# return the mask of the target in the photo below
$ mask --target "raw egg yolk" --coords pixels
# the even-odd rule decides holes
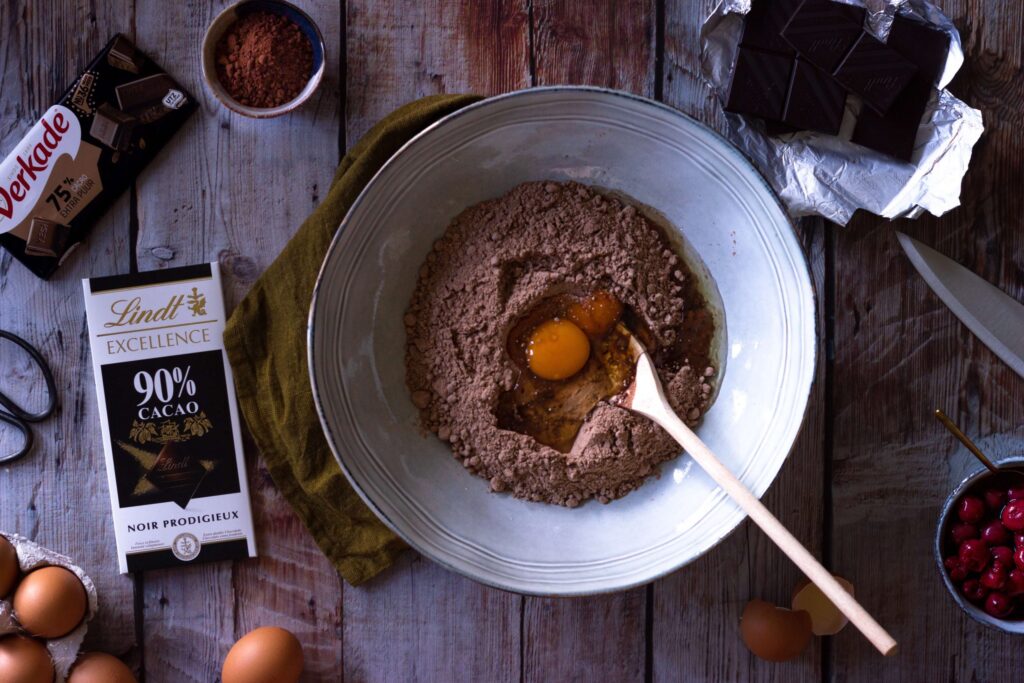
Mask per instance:
[[[571,377],[583,368],[590,356],[590,341],[579,326],[568,320],[555,319],[543,323],[536,327],[531,334],[526,349],[527,360],[530,370],[537,376],[546,380],[561,380]]]
[[[568,317],[587,333],[600,337],[606,334],[622,315],[622,305],[615,296],[604,290],[597,290],[583,301],[574,303],[568,309]]]

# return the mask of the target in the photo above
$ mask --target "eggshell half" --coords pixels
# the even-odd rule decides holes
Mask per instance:
[[[799,583],[795,591],[791,605],[792,610],[804,610],[810,615],[812,622],[812,632],[819,636],[835,635],[845,627],[848,622],[846,617],[816,585],[807,581]],[[834,576],[838,583],[850,594],[854,596],[854,587],[850,582],[839,576]]]
[[[740,630],[744,642],[754,655],[766,660],[776,662],[787,661],[796,657],[806,648],[812,637],[811,619],[807,612],[790,610],[773,605],[765,601],[754,599],[747,604],[741,617]]]

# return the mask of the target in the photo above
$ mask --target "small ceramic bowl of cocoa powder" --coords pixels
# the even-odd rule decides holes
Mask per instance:
[[[322,80],[325,68],[324,45],[321,33],[310,17],[300,9],[282,0],[244,0],[228,7],[216,17],[206,32],[203,45],[202,63],[204,79],[215,96],[232,111],[252,118],[269,118],[279,116],[296,109],[309,99]]]

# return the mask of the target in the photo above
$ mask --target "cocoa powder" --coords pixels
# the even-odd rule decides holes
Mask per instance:
[[[219,40],[216,50],[217,73],[221,83],[232,98],[244,105],[262,108],[277,107],[294,99],[302,90],[310,78],[312,69],[312,46],[309,39],[294,21],[286,17],[268,12],[256,12],[238,19]]]
[[[569,452],[560,452],[524,434],[499,428],[496,412],[500,396],[513,388],[522,369],[513,363],[504,346],[510,329],[538,300],[567,292],[587,292],[599,287],[612,293],[644,322],[666,392],[675,409],[688,423],[695,424],[710,404],[712,369],[672,355],[683,335],[687,270],[663,233],[636,208],[578,183],[530,182],[518,186],[502,197],[470,207],[456,217],[425,259],[404,321],[407,333],[406,380],[424,427],[440,437],[469,471],[488,480],[493,491],[508,491],[517,497],[575,507],[592,496],[604,502],[624,495],[658,472],[658,465],[681,451],[669,435],[649,421],[604,400],[586,418]]]

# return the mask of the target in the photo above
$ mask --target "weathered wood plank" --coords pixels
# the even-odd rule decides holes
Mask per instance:
[[[346,99],[346,138],[350,146],[376,122],[399,105],[423,96],[440,93],[467,93],[492,94],[529,86],[527,4],[525,0],[497,0],[490,2],[439,0],[411,3],[352,0],[346,3],[347,20]]]
[[[346,588],[344,595],[344,680],[365,683],[400,681],[452,681],[510,683],[520,680],[520,596],[482,586],[409,552],[385,573],[365,586]]]
[[[572,84],[595,85],[630,91],[650,97],[654,95],[656,3],[651,0],[608,1],[600,4],[586,1],[562,2],[552,0],[541,0],[533,3],[533,62],[535,66],[535,85]]]
[[[350,146],[381,117],[400,104],[434,93],[475,92],[489,94],[528,86],[528,14],[525,1],[388,3],[371,0],[350,0],[347,4],[346,140]],[[406,557],[395,567],[363,587],[344,591],[344,679],[354,681],[519,681],[521,598],[459,577],[425,559]]]
[[[857,217],[848,230],[836,231],[836,322],[834,462],[834,556],[838,565],[855,567],[851,577],[862,595],[876,596],[878,616],[904,644],[897,663],[881,660],[855,634],[843,632],[835,642],[834,672],[857,672],[857,680],[999,680],[1024,667],[1024,653],[1015,639],[979,625],[960,613],[942,585],[930,552],[939,508],[952,487],[977,464],[929,415],[940,405],[974,437],[989,437],[1001,455],[1020,452],[1024,414],[1024,382],[969,333],[926,286],[907,261],[895,238],[894,229],[903,230],[962,262],[1021,301],[1024,291],[1019,264],[1024,262],[1024,194],[1024,138],[1020,135],[1024,116],[1024,10],[1019,3],[978,4],[957,0],[940,2],[962,31],[967,61],[952,90],[983,110],[987,131],[974,156],[963,189],[963,206],[940,219],[929,217],[893,224],[868,216]]]
[[[56,415],[35,427],[36,448],[25,460],[0,468],[0,530],[18,532],[75,559],[97,584],[101,609],[88,634],[88,645],[137,661],[132,580],[118,574],[104,459],[92,375],[80,278],[128,270],[129,199],[127,195],[118,200],[91,233],[90,240],[76,251],[49,282],[42,282],[4,252],[0,260],[0,328],[14,332],[36,345],[49,361],[56,379],[60,406]],[[0,2],[0,28],[4,37],[0,49],[0,157],[4,157],[97,53],[115,30],[130,30],[133,14],[118,2],[100,0],[89,5],[69,4],[57,12],[33,2]],[[5,352],[0,372],[2,390],[18,392],[19,376],[27,368]]]
[[[664,0],[664,52],[662,62],[663,79],[662,84],[665,102],[718,130],[723,130],[724,118],[721,109],[712,92],[705,85],[700,74],[700,57],[701,49],[699,35],[701,25],[719,3],[715,0]]]
[[[655,2],[644,0],[600,3],[540,1],[532,4],[534,81],[536,85],[571,84],[597,85],[626,90],[650,97],[654,94],[655,60]],[[525,681],[584,681],[588,680],[643,681],[645,676],[647,587],[616,594],[574,599],[525,598],[523,624],[523,669]]]
[[[138,2],[137,41],[150,52],[201,101],[202,107],[165,152],[164,163],[145,173],[139,181],[137,257],[140,271],[214,260],[221,262],[229,310],[236,304],[323,196],[338,161],[338,138],[341,118],[339,85],[341,20],[337,4],[326,0],[302,3],[322,30],[327,46],[327,78],[311,102],[298,111],[279,119],[256,121],[228,113],[204,87],[197,58],[204,30],[225,2],[199,7],[144,0]],[[339,635],[341,588],[337,575],[271,482],[250,441],[245,447],[260,556],[257,560],[151,573],[145,577],[146,681],[209,681],[215,678],[225,654],[236,638],[259,625],[279,625],[294,631],[304,646],[307,680],[322,680],[335,674],[341,654]]]
[[[748,652],[739,635],[739,617],[748,599],[760,598],[786,605],[800,573],[757,527],[748,522],[700,560],[654,585],[653,644],[653,681],[698,680],[792,681],[821,679],[822,645],[816,640],[803,656],[785,665],[773,665],[757,659]],[[825,230],[820,221],[804,221],[797,233],[802,239],[818,296],[818,367],[803,429],[779,476],[764,498],[765,505],[820,558],[823,542],[823,485],[825,475],[822,457],[827,417],[825,410],[825,337],[823,297],[825,290]],[[665,45],[662,84],[665,102],[721,131],[724,122],[718,102],[700,78],[700,26],[718,2],[712,1],[665,0]]]
[[[525,598],[523,667],[524,681],[540,683],[547,681],[585,681],[604,680],[621,682],[645,680],[647,588],[640,588],[616,594],[581,598]]]

